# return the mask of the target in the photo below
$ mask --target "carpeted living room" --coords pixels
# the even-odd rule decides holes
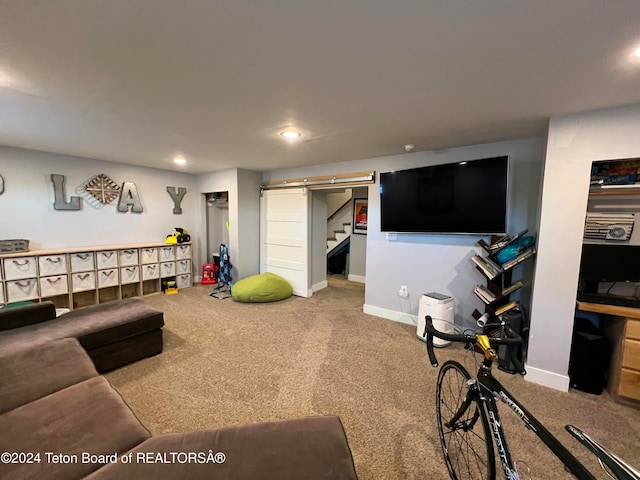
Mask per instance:
[[[435,410],[435,389],[438,369],[430,367],[424,343],[417,338],[413,327],[363,314],[364,286],[336,275],[329,277],[329,287],[307,299],[293,297],[276,303],[252,304],[211,300],[209,286],[196,286],[171,296],[149,296],[144,301],[165,313],[165,349],[163,353],[106,374],[110,380],[153,434],[167,433],[317,415],[337,415],[342,419],[359,479],[398,479],[447,478],[448,474],[440,448]],[[593,395],[575,390],[564,393],[524,381],[521,376],[498,372],[495,376],[600,478],[605,478],[594,457],[563,430],[566,424],[578,425],[633,465],[640,464],[637,446],[640,420],[637,410],[615,403],[608,394]],[[502,416],[514,458],[531,469],[531,478],[548,479],[571,478],[562,465],[515,416],[507,412]],[[456,344],[437,349],[438,360],[459,359],[472,371],[475,357]]]
[[[293,2],[286,0],[22,1],[0,1],[0,479],[36,479],[405,480],[458,478],[607,479],[611,470],[640,468],[640,229],[633,226],[640,213],[640,57],[640,2],[511,2],[500,0],[445,2]],[[603,467],[591,450],[600,444],[628,464]]]

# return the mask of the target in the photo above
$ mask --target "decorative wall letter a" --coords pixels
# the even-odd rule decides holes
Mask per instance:
[[[54,188],[54,198],[55,200],[53,206],[55,210],[81,210],[81,198],[76,196],[70,198],[68,204],[65,200],[65,192],[64,187],[65,179],[64,175],[55,174],[51,174],[51,178]]]
[[[140,200],[135,183],[131,182],[124,182],[122,186],[121,193],[117,209],[121,212],[128,212],[128,207],[131,206],[131,211],[137,213],[143,212],[143,208],[141,204]]]
[[[182,214],[181,202],[184,196],[187,192],[187,189],[184,187],[178,187],[177,194],[175,188],[175,187],[167,186],[166,189],[172,199],[174,203],[173,214]]]

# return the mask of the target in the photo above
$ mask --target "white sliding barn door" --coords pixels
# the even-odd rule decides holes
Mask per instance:
[[[311,297],[310,280],[309,224],[310,210],[310,193],[305,189],[292,189],[264,190],[261,199],[261,234],[260,273],[271,272],[285,278],[292,285],[294,294],[303,297]]]

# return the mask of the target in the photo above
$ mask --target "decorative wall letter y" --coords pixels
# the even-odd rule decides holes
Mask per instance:
[[[131,211],[137,213],[143,212],[143,208],[141,204],[140,200],[135,183],[131,182],[124,182],[122,186],[120,198],[118,204],[118,211],[123,212],[128,212],[128,207],[131,206]]]
[[[184,187],[178,187],[178,191],[176,193],[175,187],[167,186],[166,189],[172,199],[174,203],[173,214],[182,214],[181,202],[184,196],[187,192],[187,189]]]
[[[65,192],[64,187],[65,179],[64,175],[55,174],[51,174],[51,178],[54,188],[54,198],[55,200],[53,205],[55,210],[81,210],[81,198],[76,196],[70,197],[68,204],[65,200]]]

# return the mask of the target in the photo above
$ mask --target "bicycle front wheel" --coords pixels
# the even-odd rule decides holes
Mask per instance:
[[[446,361],[439,372],[437,388],[437,414],[439,434],[444,456],[451,478],[455,480],[478,479],[495,480],[495,458],[491,434],[486,412],[478,400],[479,392],[470,387],[469,381],[472,377],[466,369],[459,363],[455,361]]]

